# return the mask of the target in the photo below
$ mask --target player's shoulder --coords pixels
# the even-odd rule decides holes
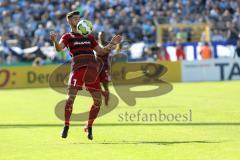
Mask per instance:
[[[89,34],[87,37],[90,39],[95,39],[95,38],[93,34]]]
[[[60,37],[65,38],[71,37],[71,33],[69,32],[65,32],[67,33],[61,34],[63,35]]]

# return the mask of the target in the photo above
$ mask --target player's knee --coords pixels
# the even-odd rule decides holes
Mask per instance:
[[[73,103],[76,97],[75,95],[69,95],[68,97],[68,101],[72,103]]]
[[[69,96],[76,96],[78,91],[78,89],[76,88],[69,88],[68,93]]]
[[[102,103],[102,100],[100,99],[96,99],[98,100],[94,100],[94,104],[95,106],[99,106],[100,107]]]

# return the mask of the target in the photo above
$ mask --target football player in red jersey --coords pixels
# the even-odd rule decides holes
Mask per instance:
[[[111,80],[110,72],[111,74],[110,67],[110,55],[108,54],[103,54],[105,55],[99,54],[97,55],[98,59],[102,60],[103,64],[103,67],[99,75],[100,81],[101,82],[104,89],[104,91],[102,93],[104,97],[105,101],[105,105],[108,105],[109,95],[109,83]],[[100,46],[102,47],[108,44],[106,37],[106,33],[104,32],[99,32],[98,37],[98,41]],[[109,52],[110,54],[110,51]]]
[[[55,32],[51,32],[50,35],[51,40],[53,43],[56,51],[61,51],[66,47],[70,51],[72,58],[72,68],[69,79],[68,97],[66,101],[65,108],[65,124],[62,133],[62,138],[67,138],[70,123],[70,119],[72,111],[72,108],[77,92],[85,86],[90,93],[93,99],[93,103],[89,113],[89,117],[86,126],[85,130],[88,134],[88,139],[91,140],[93,139],[92,130],[92,126],[93,122],[97,116],[102,102],[101,94],[102,94],[98,73],[96,72],[89,72],[91,73],[90,77],[94,76],[94,81],[89,81],[86,75],[89,73],[87,69],[90,67],[83,65],[89,65],[88,62],[92,62],[94,61],[94,54],[93,50],[98,54],[103,54],[101,55],[107,54],[111,51],[112,47],[120,42],[122,38],[120,35],[115,35],[108,44],[104,47],[100,47],[92,34],[85,37],[78,33],[77,29],[77,25],[80,20],[80,14],[78,11],[74,11],[69,13],[66,15],[67,21],[71,28],[71,32],[63,34],[59,42],[57,40],[57,35]],[[97,66],[91,68],[99,68]],[[87,59],[85,58],[87,54],[88,58]],[[87,62],[84,62],[85,59]],[[89,60],[89,56],[91,60]]]

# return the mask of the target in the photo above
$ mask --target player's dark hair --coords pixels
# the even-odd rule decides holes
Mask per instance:
[[[66,18],[68,19],[75,15],[80,15],[80,12],[78,11],[74,11],[67,13]]]
[[[99,32],[99,34],[103,34],[105,36],[101,37],[97,37],[100,39],[98,39],[100,44],[103,46],[105,46],[109,43],[108,38],[108,37],[107,33],[102,31],[103,32]]]

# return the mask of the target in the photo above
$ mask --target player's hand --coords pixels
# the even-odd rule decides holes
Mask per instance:
[[[50,33],[50,38],[52,42],[58,41],[57,40],[57,36],[58,34],[56,32],[52,31]]]
[[[122,36],[118,35],[116,35],[111,39],[110,44],[111,44],[115,45],[120,43],[122,39]]]

